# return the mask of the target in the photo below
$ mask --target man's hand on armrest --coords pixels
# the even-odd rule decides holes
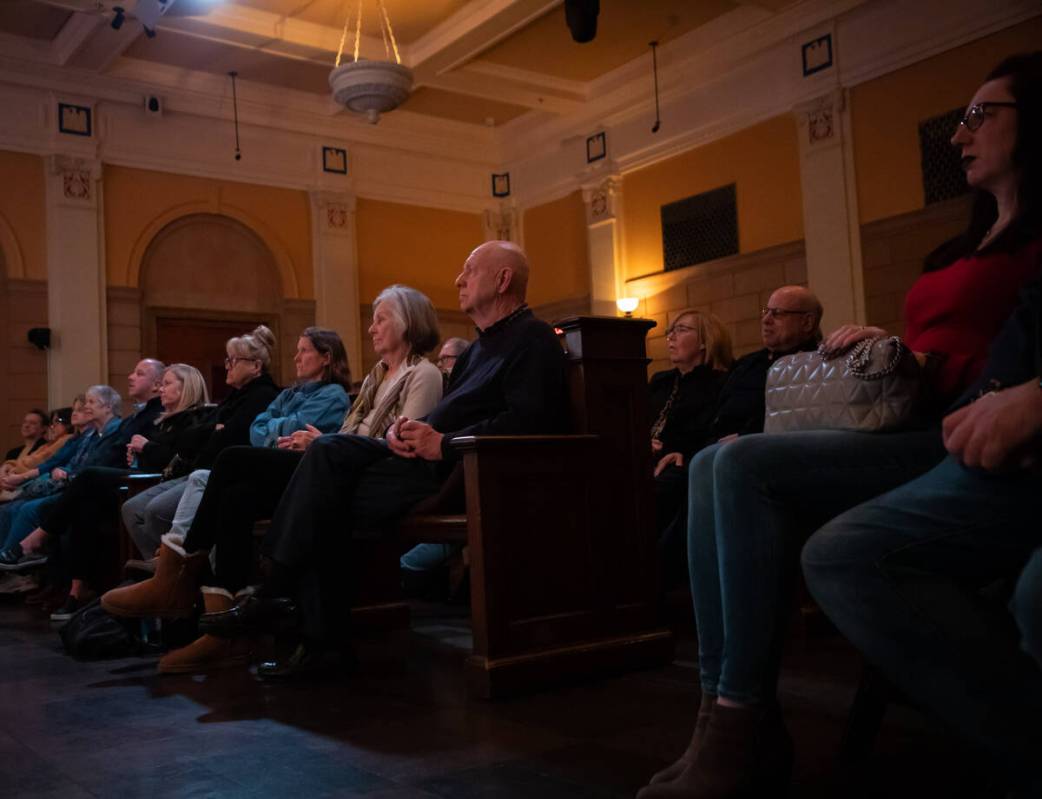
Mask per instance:
[[[397,455],[408,458],[420,458],[433,461],[442,460],[442,443],[444,436],[427,423],[400,417],[398,421],[388,429],[387,442],[392,451]]]
[[[1042,432],[1042,391],[1036,378],[1016,387],[989,394],[947,416],[943,423],[944,445],[949,452],[967,466],[993,470],[1010,465],[1028,466],[1035,461],[1035,454],[1025,451],[1025,447]],[[1017,458],[1017,464],[1010,464],[1012,458]]]

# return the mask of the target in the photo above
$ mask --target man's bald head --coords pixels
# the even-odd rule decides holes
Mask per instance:
[[[761,336],[764,346],[773,352],[786,352],[794,350],[808,342],[820,339],[820,323],[823,312],[822,306],[815,294],[805,287],[796,285],[782,286],[772,293],[761,315]]]
[[[482,330],[507,315],[525,302],[529,270],[527,259],[522,249],[510,241],[491,241],[480,245],[471,252],[464,264],[463,270],[456,279],[461,309],[470,316]]]

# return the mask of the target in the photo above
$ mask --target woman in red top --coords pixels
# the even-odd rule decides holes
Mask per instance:
[[[784,795],[792,764],[792,745],[776,701],[777,674],[800,548],[804,538],[832,517],[932,469],[945,455],[937,423],[923,429],[885,434],[821,431],[750,435],[705,449],[693,458],[689,471],[689,570],[699,638],[701,701],[691,742],[679,761],[656,775],[637,798],[692,797],[696,799]],[[907,345],[924,361],[928,353],[941,361],[932,378],[939,422],[942,409],[974,380],[986,360],[989,343],[1014,307],[1020,288],[1042,269],[1042,241],[1037,194],[1040,184],[1037,143],[1042,140],[1042,52],[1004,60],[978,91],[951,140],[960,149],[967,180],[978,196],[969,230],[928,257],[926,271],[909,292],[905,307]],[[839,355],[861,339],[888,334],[879,328],[845,324],[821,344],[825,356]]]

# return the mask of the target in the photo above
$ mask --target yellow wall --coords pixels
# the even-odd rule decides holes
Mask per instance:
[[[480,215],[359,198],[357,202],[357,226],[360,298],[362,303],[370,303],[381,290],[392,283],[406,284],[426,294],[437,308],[458,309],[458,297],[454,282],[468,254],[484,240]]]
[[[918,126],[921,121],[966,105],[989,71],[1006,55],[1037,49],[1042,41],[1042,16],[854,87],[851,93],[852,128],[860,219],[862,224],[924,208],[918,133]]]
[[[771,119],[725,138],[624,176],[623,187],[623,217],[627,279],[663,270],[660,206],[735,182],[738,211],[739,251],[745,253],[803,238],[803,230],[797,126],[791,114]]]
[[[45,176],[43,159],[38,156],[4,151],[0,151],[0,214],[14,238],[23,261],[24,273],[12,274],[11,254],[7,253],[7,277],[46,280],[45,192]]]
[[[524,241],[531,268],[528,296],[529,304],[538,305],[588,295],[590,291],[585,209],[581,192],[577,191],[561,199],[527,209],[523,218]]]
[[[104,169],[105,229],[108,285],[117,286],[139,286],[138,262],[146,246],[165,224],[188,213],[216,213],[233,217],[250,227],[272,250],[283,273],[283,295],[289,298],[314,299],[309,198],[307,192],[106,165]]]

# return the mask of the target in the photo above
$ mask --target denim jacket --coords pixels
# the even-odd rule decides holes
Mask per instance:
[[[324,433],[337,432],[350,406],[350,400],[345,390],[338,384],[313,381],[288,388],[279,394],[266,410],[256,417],[250,429],[250,443],[257,447],[274,447],[278,438],[306,428],[307,424],[313,425]]]

